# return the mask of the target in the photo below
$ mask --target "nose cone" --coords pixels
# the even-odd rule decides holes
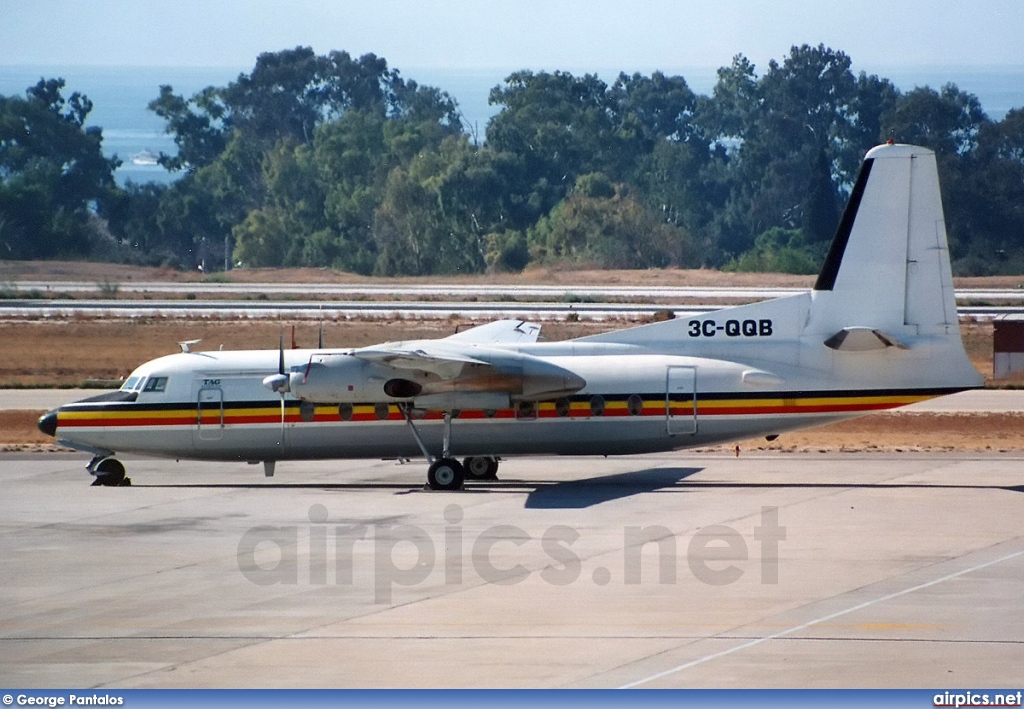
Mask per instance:
[[[39,418],[37,425],[40,431],[49,436],[55,437],[58,423],[58,415],[57,410],[53,410]]]

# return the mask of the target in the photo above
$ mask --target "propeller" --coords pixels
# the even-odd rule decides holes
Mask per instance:
[[[281,426],[282,442],[285,423],[285,414],[286,408],[285,399],[285,395],[290,389],[289,377],[285,370],[285,360],[283,342],[283,331],[280,336],[278,366],[278,373],[263,378],[263,385],[273,392],[279,394],[281,407]]]
[[[280,338],[279,349],[279,353],[278,370],[276,374],[270,375],[263,379],[263,385],[271,391],[282,395],[290,390],[289,378],[285,370],[285,362],[283,344],[283,333]]]

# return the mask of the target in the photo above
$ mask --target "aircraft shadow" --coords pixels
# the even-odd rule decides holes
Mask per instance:
[[[905,490],[951,489],[974,490],[1004,490],[1009,492],[1024,493],[1024,486],[909,483],[787,482],[748,482],[692,481],[686,479],[701,472],[704,468],[651,468],[612,475],[558,482],[516,479],[489,481],[469,481],[461,494],[528,494],[524,506],[529,509],[583,509],[607,502],[640,494],[725,489],[882,489]],[[435,493],[422,484],[395,482],[309,483],[260,483],[136,483],[134,487],[149,489],[228,489],[354,491],[390,490],[399,495],[419,493],[448,494],[454,493]]]
[[[618,499],[678,487],[683,480],[702,471],[704,468],[653,468],[612,475],[539,485],[528,495],[524,506],[528,509],[582,509]]]
[[[582,509],[606,502],[635,495],[677,488],[682,480],[703,470],[703,468],[653,468],[612,475],[560,482],[514,479],[506,479],[491,481],[468,481],[461,494],[521,494],[527,492],[525,507],[535,509]],[[133,487],[149,489],[173,489],[180,488],[203,489],[290,490],[354,491],[359,490],[393,490],[395,494],[434,493],[420,483],[382,482],[321,483],[312,482],[293,483],[260,481],[247,483],[133,483]]]

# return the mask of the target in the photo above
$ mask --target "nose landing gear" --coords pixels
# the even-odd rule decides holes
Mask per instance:
[[[96,476],[91,486],[109,486],[113,487],[124,486],[129,486],[133,483],[130,478],[126,477],[126,473],[124,465],[114,457],[108,457],[98,460],[94,460],[87,468]]]

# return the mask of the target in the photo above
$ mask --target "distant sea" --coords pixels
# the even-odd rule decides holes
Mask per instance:
[[[21,95],[41,78],[61,77],[66,80],[65,98],[76,90],[86,95],[95,104],[87,124],[103,127],[104,151],[108,156],[116,155],[124,162],[115,175],[119,183],[170,182],[177,177],[151,162],[151,156],[162,152],[173,154],[176,149],[172,138],[164,132],[164,122],[146,108],[148,103],[158,97],[160,84],[170,84],[176,92],[189,96],[208,86],[224,86],[252,67],[221,67],[199,68],[175,67],[90,67],[0,66],[0,95]],[[977,95],[990,119],[1001,120],[1011,108],[1024,107],[1024,67],[882,67],[863,70],[887,78],[904,92],[921,85],[937,89],[947,83],[955,83],[961,90]],[[483,143],[487,121],[498,111],[487,103],[489,92],[514,70],[506,69],[478,70],[402,69],[402,77],[445,90],[458,101],[466,131]],[[716,68],[708,67],[663,68],[664,73],[683,75],[692,90],[699,94],[710,95],[717,80]],[[610,84],[619,71],[596,70],[597,74]],[[856,74],[863,69],[853,66]]]

